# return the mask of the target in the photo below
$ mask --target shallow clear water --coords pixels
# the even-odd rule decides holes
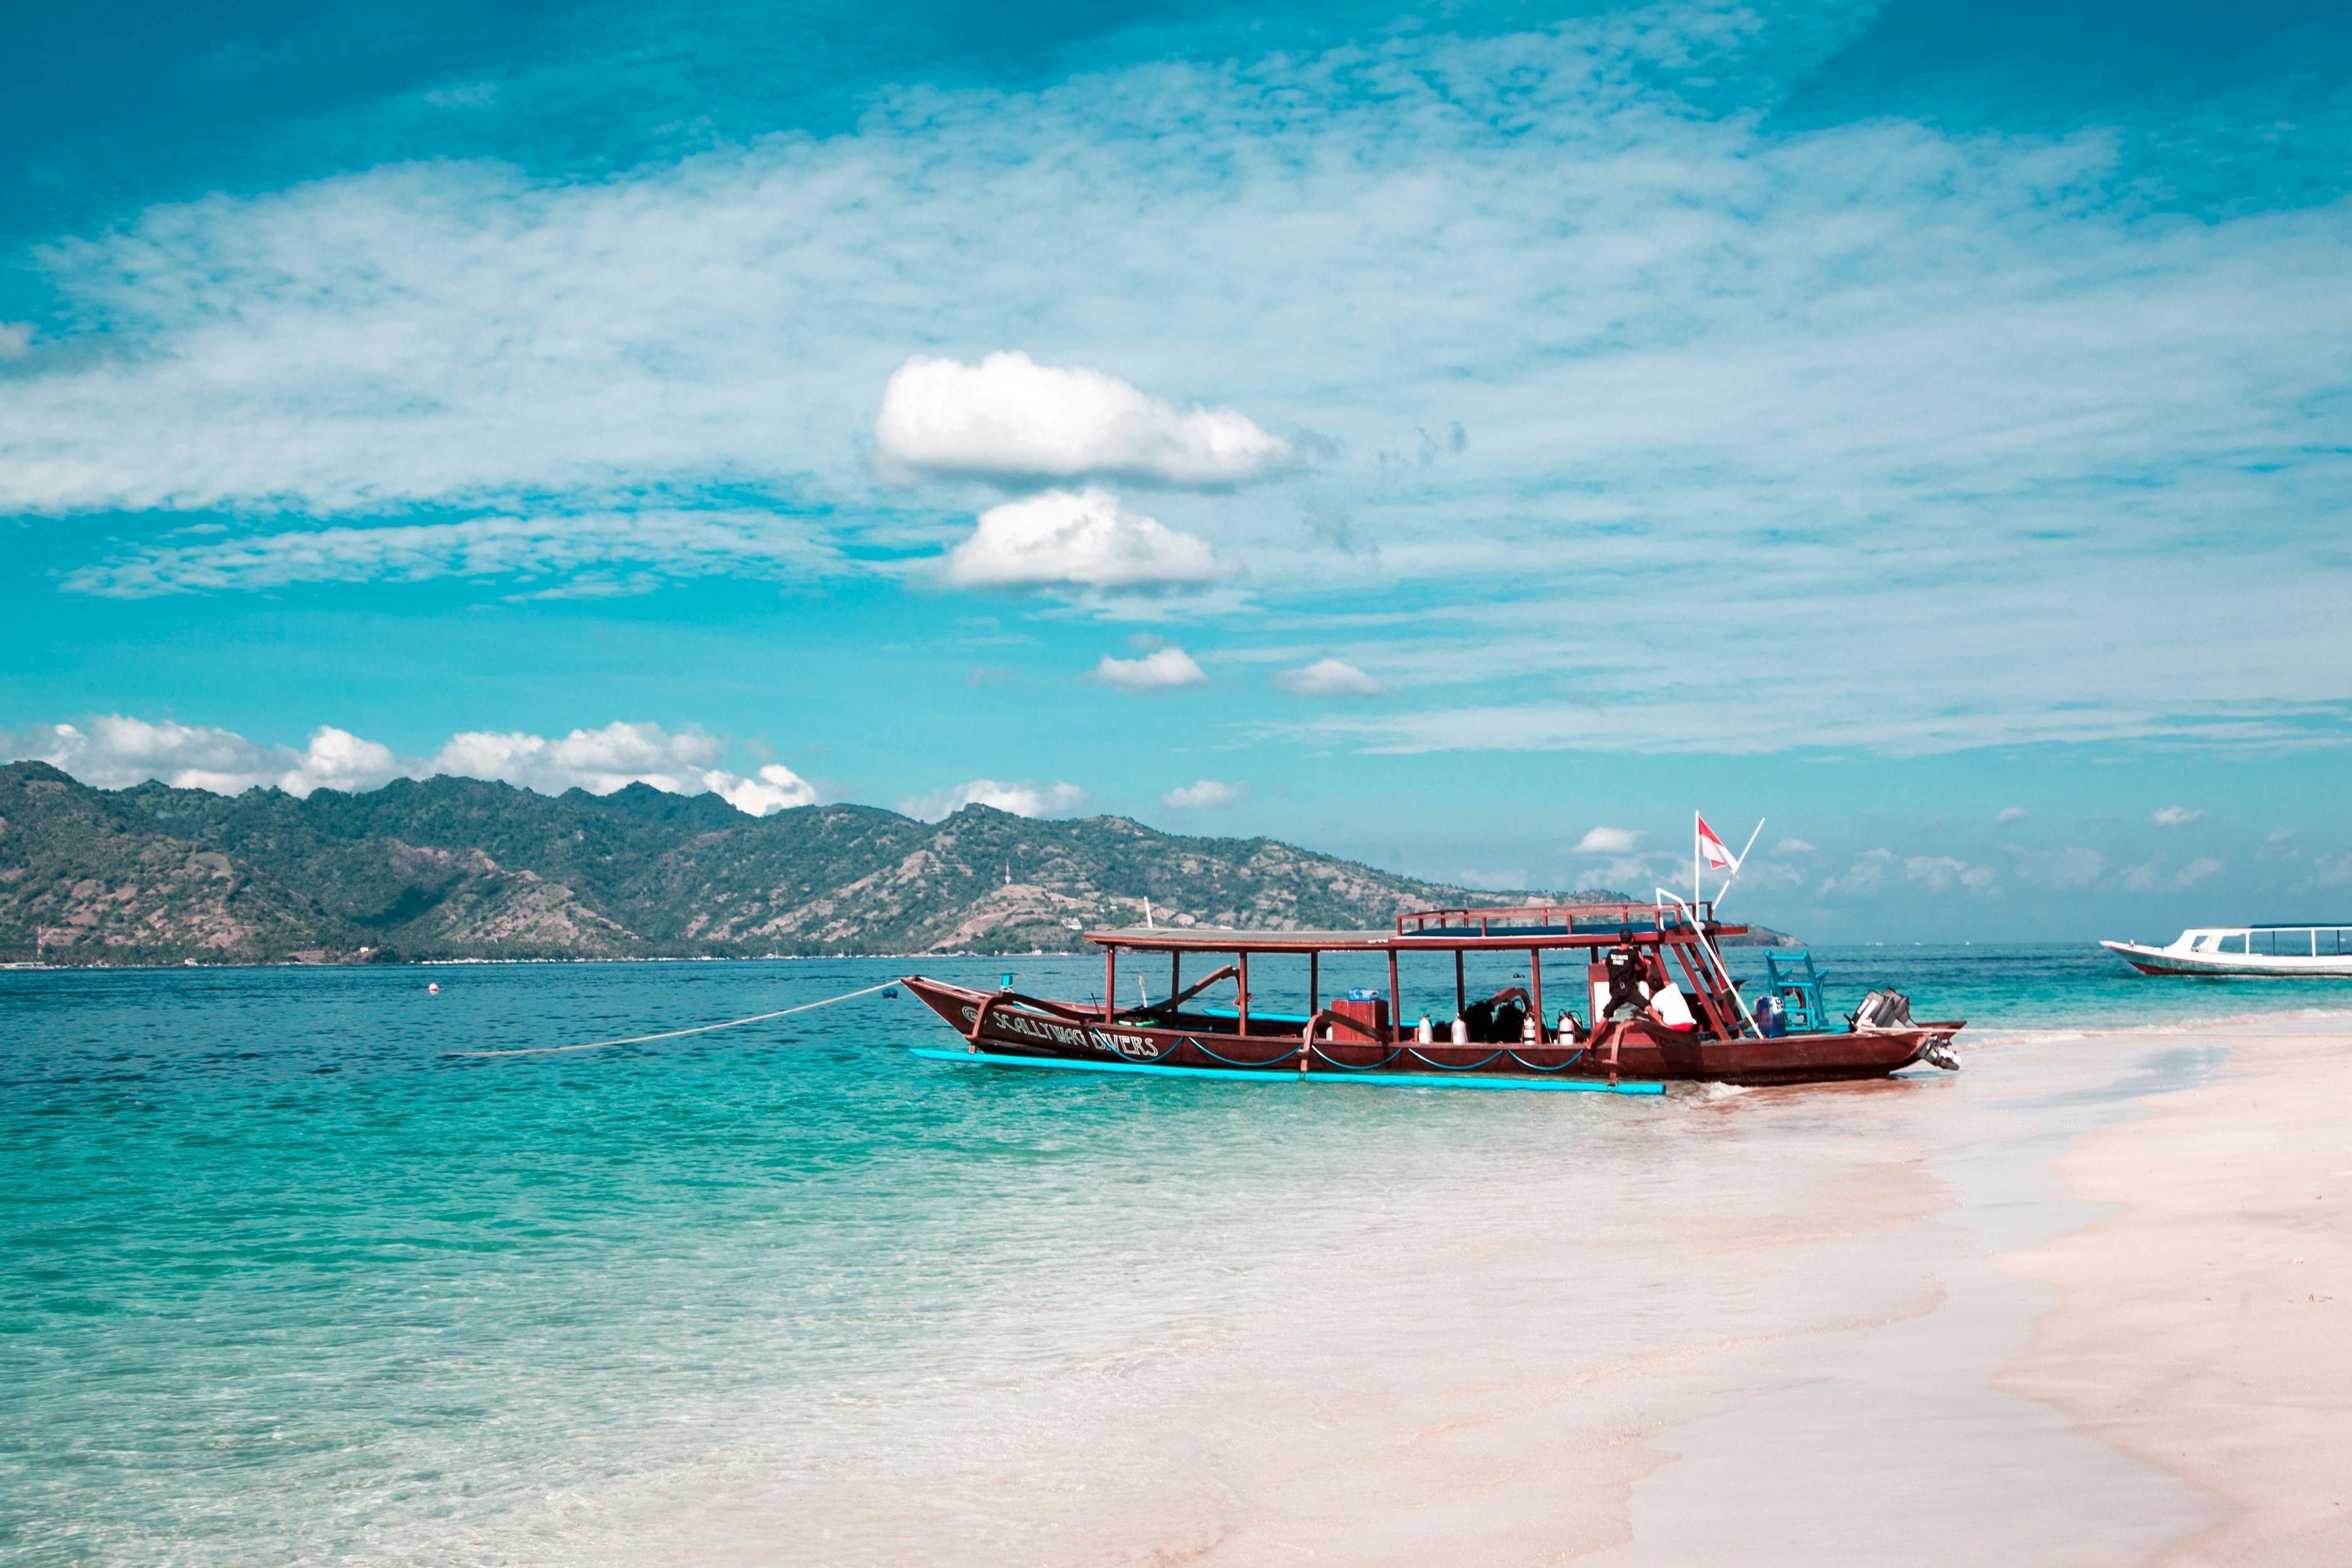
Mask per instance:
[[[952,1038],[904,994],[677,1042],[489,1060],[455,1052],[590,1040],[766,1011],[873,984],[907,965],[874,961],[0,973],[0,1547],[9,1562],[566,1561],[614,1552],[710,1496],[908,1483],[1083,1412],[1108,1382],[1146,1376],[1152,1356],[1249,1314],[1276,1315],[1326,1258],[1377,1254],[1401,1199],[1610,1148],[1633,1157],[1692,1102],[1165,1082],[923,1064],[898,1047]],[[1882,982],[1908,990],[1925,1016],[1968,1016],[1996,1031],[2171,1022],[2290,1008],[2352,1006],[2352,985],[2139,981],[2095,952],[1979,948],[1825,950],[1833,1004]],[[1023,990],[1087,995],[1102,984],[1091,961],[927,961],[927,972],[981,985],[1010,968]],[[1452,989],[1434,969],[1408,978],[1408,1014]],[[1271,1005],[1293,980],[1269,966],[1257,979]],[[1373,983],[1335,965],[1323,987]]]

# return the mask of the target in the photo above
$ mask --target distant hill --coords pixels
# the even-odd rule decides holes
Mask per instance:
[[[867,806],[809,806],[753,819],[712,795],[670,795],[639,784],[608,795],[542,795],[475,778],[406,778],[362,795],[252,790],[231,796],[152,784],[97,791],[37,761],[0,766],[0,959],[88,963],[354,962],[498,957],[671,957],[778,952],[1023,952],[1077,948],[1081,929],[1155,920],[1208,926],[1377,926],[1404,910],[1518,897],[1403,878],[1268,839],[1202,839],[1156,831],[1118,816],[1042,821],[972,805],[937,824]]]
[[[1035,821],[974,805],[935,825],[873,807],[820,805],[750,818],[714,795],[681,796],[635,784],[609,795],[541,795],[499,783],[447,777],[398,781],[362,795],[320,791],[303,799],[261,788],[234,797],[151,784],[116,792],[89,788],[46,763],[0,766],[0,960],[87,963],[673,956],[1071,950],[1084,928],[1143,923],[1146,900],[1160,922],[1319,928],[1383,925],[1402,910],[1519,898],[1406,879],[1273,840],[1173,837],[1119,817]],[[1598,889],[1572,897],[1622,898]]]

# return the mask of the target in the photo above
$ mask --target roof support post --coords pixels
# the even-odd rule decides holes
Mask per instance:
[[[1535,1038],[1539,1043],[1544,1039],[1545,1016],[1540,948],[1530,948],[1532,1007],[1536,1027]]]
[[[1393,1045],[1401,1038],[1402,1031],[1397,952],[1392,947],[1388,953],[1388,965],[1390,986],[1390,1029],[1389,1037],[1385,1044]]]
[[[1170,996],[1172,1002],[1181,993],[1181,950],[1171,950],[1170,955],[1171,961]]]
[[[1116,1005],[1116,946],[1106,946],[1106,972],[1105,993],[1103,1014],[1106,1024],[1111,1020]]]
[[[1456,1017],[1462,1016],[1466,1010],[1466,986],[1464,952],[1457,948],[1454,954],[1455,961],[1457,1001]]]
[[[1309,1003],[1308,1011],[1311,1016],[1319,1011],[1319,952],[1309,952]]]
[[[1249,1034],[1250,1010],[1249,952],[1243,951],[1237,953],[1238,1005],[1237,1033],[1244,1037]]]

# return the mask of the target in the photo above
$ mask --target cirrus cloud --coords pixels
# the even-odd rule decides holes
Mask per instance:
[[[1265,477],[1291,465],[1294,448],[1235,410],[1195,405],[1183,411],[1116,376],[1089,368],[1040,365],[1020,352],[992,353],[974,364],[920,355],[908,360],[888,379],[874,433],[885,462],[911,469],[1007,479],[1066,479],[1091,477],[1139,479],[1184,486],[1222,486]]]
[[[417,582],[437,577],[563,579],[563,592],[574,596],[641,591],[664,579],[714,575],[818,576],[844,571],[843,560],[820,532],[800,520],[769,511],[657,509],[569,514],[501,514],[446,521],[280,531],[154,548],[143,554],[79,568],[63,579],[67,590],[113,598],[142,598],[189,592],[268,589],[306,583]]]

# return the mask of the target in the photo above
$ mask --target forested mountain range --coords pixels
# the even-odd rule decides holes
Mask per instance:
[[[1383,925],[1402,910],[1517,898],[1409,879],[1265,838],[1234,839],[1167,835],[1118,816],[1041,821],[973,805],[934,825],[872,806],[814,805],[751,818],[713,795],[682,796],[635,784],[608,795],[542,795],[503,784],[439,775],[353,795],[324,790],[299,798],[268,788],[230,796],[151,783],[115,792],[92,788],[42,763],[0,766],[0,960],[84,963],[667,956],[1071,950],[1085,928],[1143,923],[1146,900],[1160,923],[1323,928]]]

